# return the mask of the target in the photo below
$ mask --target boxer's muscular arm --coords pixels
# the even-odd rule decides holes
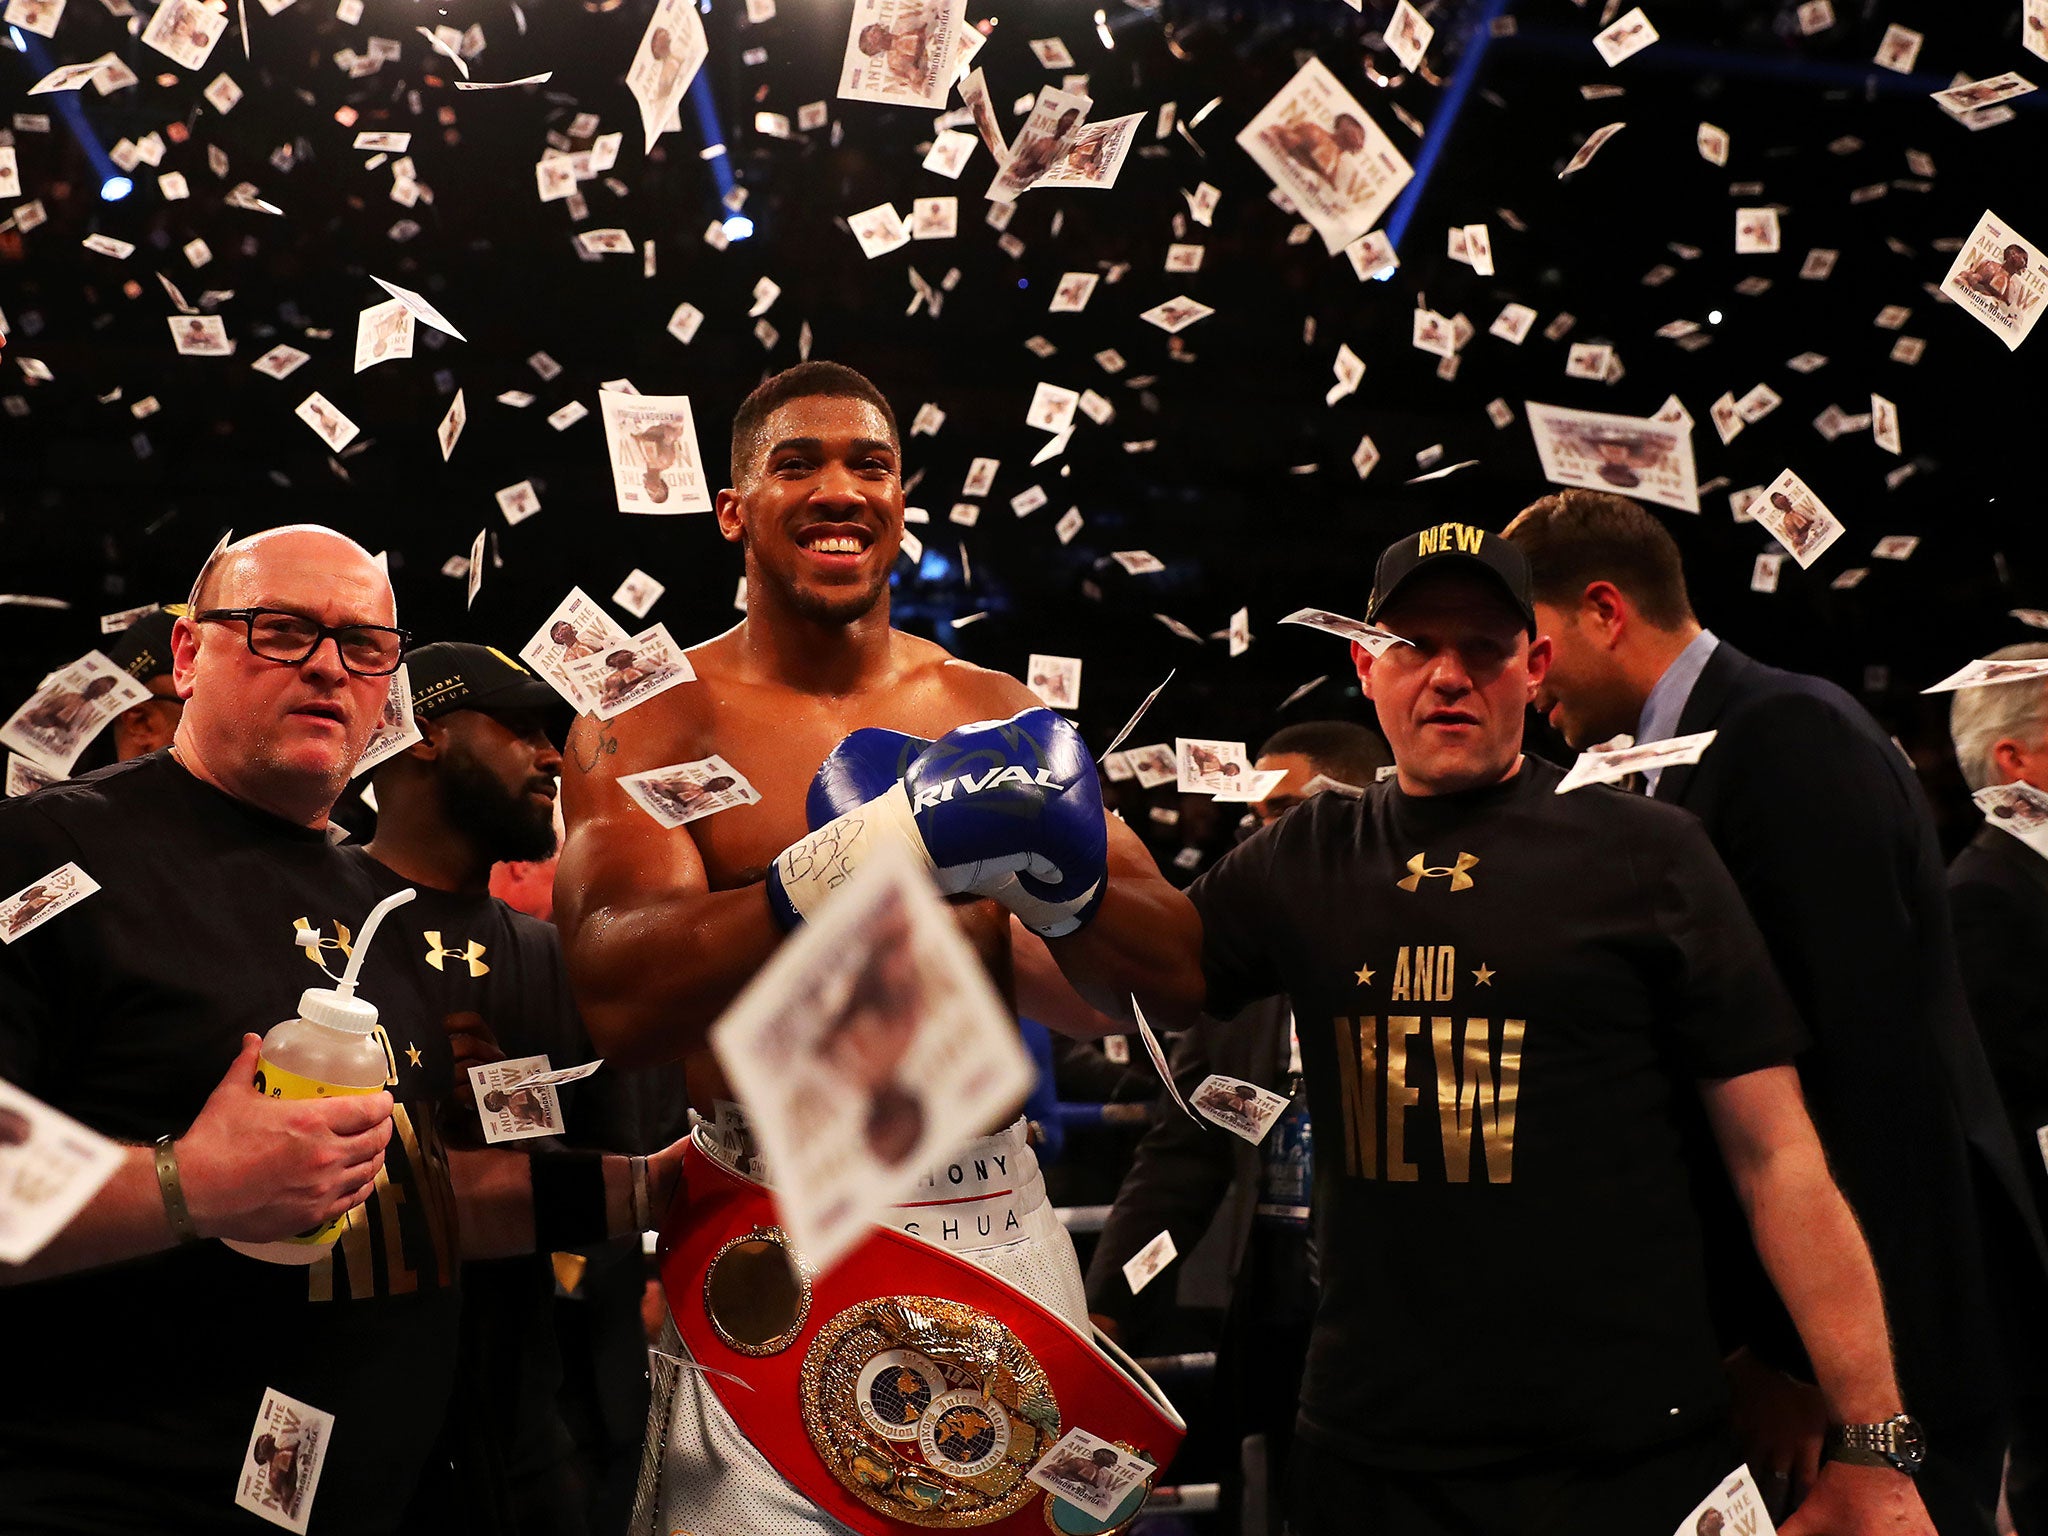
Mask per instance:
[[[605,724],[586,716],[574,728],[561,785],[567,833],[556,874],[555,913],[574,992],[596,1050],[621,1067],[673,1061],[703,1046],[710,1025],[771,955],[781,938],[762,885],[711,892],[701,856],[686,828],[663,829],[618,786],[618,774],[646,767],[621,748],[621,733],[634,727],[622,719]]]
[[[1109,888],[1092,921],[1071,935],[1042,941],[1066,981],[1089,1007],[1118,1021],[1130,1018],[1129,1000],[1132,993],[1163,1027],[1177,1027],[1202,1008],[1206,989],[1201,962],[1202,924],[1188,897],[1168,883],[1138,836],[1116,815],[1107,815]]]
[[[1020,1017],[1028,1018],[1056,1032],[1077,1039],[1098,1039],[1104,1036],[1128,1032],[1131,1026],[1126,1018],[1111,1016],[1096,1008],[1068,982],[1048,948],[1047,942],[1012,914],[1009,919],[1016,1007]]]

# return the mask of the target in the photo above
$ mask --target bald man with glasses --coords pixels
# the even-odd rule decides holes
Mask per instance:
[[[50,1367],[0,1405],[0,1520],[10,1532],[248,1531],[256,1526],[235,1495],[266,1394],[281,1393],[334,1420],[322,1454],[302,1467],[315,1529],[330,1536],[401,1530],[445,1414],[455,1365],[461,1261],[592,1243],[643,1226],[672,1187],[680,1151],[642,1163],[570,1151],[537,1161],[500,1149],[448,1152],[437,1137],[435,1108],[452,1090],[451,1045],[414,979],[415,958],[395,924],[360,952],[364,918],[385,889],[329,839],[329,815],[378,721],[405,646],[386,574],[359,545],[330,530],[299,525],[246,538],[210,559],[172,636],[174,687],[184,703],[173,746],[0,805],[0,893],[21,891],[70,866],[90,877],[83,894],[0,947],[0,1075],[131,1149],[106,1187],[28,1265],[0,1267],[0,1337],[36,1340]],[[343,1097],[269,1098],[255,1086],[260,1038],[353,955],[388,1042],[386,1089]],[[271,1243],[339,1219],[339,1237],[302,1264],[262,1263],[214,1240]]]

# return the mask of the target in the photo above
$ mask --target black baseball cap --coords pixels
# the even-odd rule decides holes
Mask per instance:
[[[431,718],[464,709],[488,712],[531,709],[561,715],[565,725],[569,708],[553,688],[520,663],[494,647],[466,642],[447,641],[424,644],[405,655],[415,717]]]
[[[1384,609],[1405,585],[1422,572],[1460,566],[1485,572],[1495,579],[1523,621],[1532,639],[1536,634],[1530,569],[1524,552],[1498,534],[1464,522],[1448,521],[1432,525],[1389,545],[1379,557],[1366,614],[1367,621],[1377,623]]]
[[[138,681],[146,684],[158,676],[171,676],[173,669],[171,638],[175,617],[187,611],[182,603],[147,613],[119,633],[104,649],[104,654]]]

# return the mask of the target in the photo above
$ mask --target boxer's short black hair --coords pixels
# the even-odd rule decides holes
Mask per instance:
[[[733,486],[740,486],[752,461],[759,450],[761,433],[768,417],[779,407],[795,399],[814,397],[847,398],[863,400],[875,407],[888,425],[891,440],[900,453],[901,438],[895,415],[885,396],[873,382],[853,368],[834,362],[819,360],[805,362],[766,378],[741,404],[733,419],[730,466]]]
[[[1393,763],[1391,751],[1379,735],[1360,723],[1341,720],[1319,720],[1301,722],[1282,728],[1261,745],[1258,756],[1299,755],[1313,762],[1318,770],[1344,783],[1364,789],[1374,783],[1379,769]]]

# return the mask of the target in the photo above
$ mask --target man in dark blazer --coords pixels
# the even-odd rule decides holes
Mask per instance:
[[[2048,953],[2048,834],[2027,833],[1988,808],[1985,824],[1950,865],[1949,888],[1960,961],[1971,1005],[2044,1220],[2048,1220],[2048,974],[2040,963]],[[1955,692],[1951,707],[1951,736],[1962,775],[1973,793],[2014,784],[2048,792],[2048,680],[2036,678]],[[2023,1533],[2048,1528],[2048,1404],[2038,1390],[2023,1412],[2008,1491],[2016,1528]],[[1998,660],[2048,659],[2048,643],[2012,645],[1991,653]]]
[[[1185,1260],[1205,1238],[1216,1245],[1224,1276],[1235,1281],[1253,1230],[1260,1185],[1260,1150],[1204,1120],[1192,1119],[1164,1098],[1135,1153],[1091,1258],[1085,1286],[1092,1317],[1117,1340],[1142,1350],[1176,1305],[1178,1268],[1171,1268],[1133,1295],[1122,1267],[1162,1231],[1171,1234],[1176,1254]],[[1212,1073],[1229,1076],[1286,1094],[1291,1011],[1283,997],[1258,1002],[1231,1020],[1202,1019],[1174,1042],[1168,1064],[1184,1099]]]
[[[1572,746],[1585,749],[1625,732],[1644,742],[1715,731],[1697,763],[1651,771],[1647,791],[1695,812],[1740,887],[1815,1041],[1800,1063],[1803,1088],[1840,1185],[1864,1225],[1885,1291],[1905,1400],[1930,1440],[1921,1493],[1943,1536],[1991,1535],[2013,1391],[2003,1363],[2036,1343],[2000,1330],[2037,1319],[2048,1296],[2048,1253],[1962,984],[1949,919],[1943,864],[1930,813],[1905,755],[1845,691],[1823,680],[1757,663],[1700,626],[1692,612],[1675,541],[1638,504],[1607,492],[1571,491],[1539,499],[1504,530],[1532,564],[1539,626],[1556,648],[1539,707]],[[1726,1310],[1739,1421],[1768,1400],[1799,1410],[1782,1377],[1757,1363],[1807,1371],[1766,1292],[1731,1268],[1718,1285]],[[1817,1424],[1774,1434],[1751,1445],[1769,1498],[1781,1507],[1813,1470]]]

